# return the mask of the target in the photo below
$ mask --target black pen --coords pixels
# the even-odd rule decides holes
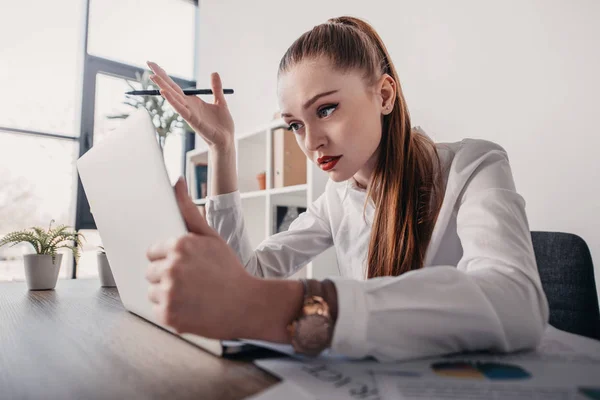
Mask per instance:
[[[213,94],[213,91],[210,89],[184,89],[183,92],[186,95],[208,95]],[[129,91],[124,94],[131,95],[160,95],[160,90],[136,90],[134,91]],[[233,89],[223,89],[224,94],[232,94],[234,93]]]

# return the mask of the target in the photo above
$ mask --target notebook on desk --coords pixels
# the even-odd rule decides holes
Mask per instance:
[[[117,128],[78,159],[76,165],[98,230],[124,307],[129,311],[218,356],[236,355],[249,350],[256,350],[255,346],[236,341],[221,341],[190,334],[177,334],[173,329],[158,322],[153,313],[152,304],[147,297],[148,283],[145,278],[145,272],[149,262],[145,254],[150,245],[169,238],[186,235],[187,229],[179,210],[173,187],[168,175],[152,121],[146,110],[142,109],[132,114]]]

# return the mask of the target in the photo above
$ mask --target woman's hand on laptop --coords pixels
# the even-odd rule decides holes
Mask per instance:
[[[212,147],[219,151],[227,149],[233,145],[234,133],[234,123],[225,99],[219,74],[215,72],[211,74],[211,88],[214,94],[214,100],[213,104],[204,101],[199,97],[185,95],[182,90],[168,75],[162,68],[155,63],[148,61],[147,64],[154,73],[150,78],[160,89],[160,93],[192,128]]]
[[[262,279],[252,276],[246,271],[235,253],[219,235],[208,225],[189,196],[185,183],[181,178],[174,187],[180,211],[185,220],[189,233],[184,236],[153,245],[146,253],[150,263],[145,276],[150,283],[148,294],[159,322],[172,327],[179,333],[190,333],[217,339],[234,339],[241,338],[265,340],[290,344],[291,338],[287,327],[300,311],[303,299],[303,284],[297,280]]]
[[[185,220],[189,233],[184,236],[158,243],[148,249],[147,256],[151,263],[146,270],[146,279],[150,282],[148,296],[154,305],[154,312],[159,321],[174,328],[179,333],[189,332],[212,338],[227,339],[237,338],[244,328],[243,322],[248,319],[245,303],[254,289],[253,281],[259,280],[246,271],[237,256],[222,238],[209,226],[187,194],[187,189],[184,181],[180,178],[174,187],[180,210]]]

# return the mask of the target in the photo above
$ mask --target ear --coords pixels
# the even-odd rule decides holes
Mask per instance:
[[[381,97],[381,112],[383,115],[387,115],[391,113],[394,107],[396,99],[396,90],[397,86],[393,78],[388,74],[383,74],[378,84]]]

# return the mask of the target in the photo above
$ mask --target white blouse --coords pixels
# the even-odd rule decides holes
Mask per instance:
[[[460,142],[436,144],[445,174],[446,188],[443,202],[428,249],[424,268],[395,277],[383,277],[366,280],[366,263],[374,209],[373,202],[369,199],[365,220],[362,215],[367,192],[357,187],[353,179],[339,183],[329,181],[323,194],[291,224],[289,230],[269,237],[253,250],[245,228],[239,191],[208,198],[206,208],[207,221],[235,251],[249,272],[260,277],[285,277],[291,275],[329,247],[335,247],[341,277],[332,277],[338,296],[338,317],[332,340],[332,351],[352,357],[372,356],[381,361],[392,361],[465,351],[486,350],[508,352],[537,346],[548,321],[548,304],[540,282],[523,198],[516,191],[507,154],[501,146],[485,140],[465,139]]]

